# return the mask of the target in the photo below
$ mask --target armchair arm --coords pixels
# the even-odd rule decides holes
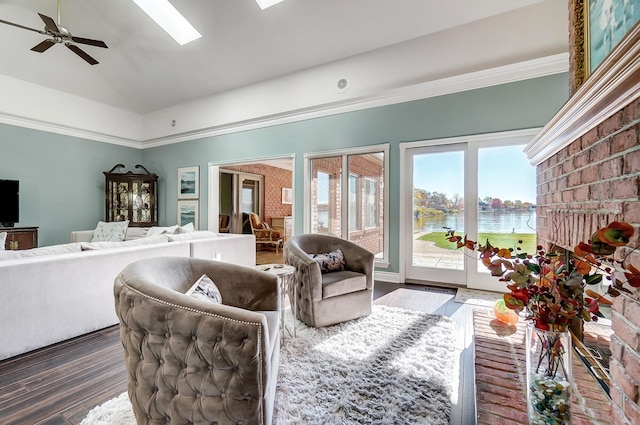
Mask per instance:
[[[314,259],[291,240],[285,244],[284,253],[286,263],[296,267],[295,281],[308,283],[302,287],[297,289],[302,298],[306,298],[316,302],[322,300],[322,278],[320,266]]]
[[[373,274],[375,255],[371,252],[353,243],[349,242],[344,244],[341,248],[345,258],[345,269],[365,274],[367,277],[367,289],[373,289]]]

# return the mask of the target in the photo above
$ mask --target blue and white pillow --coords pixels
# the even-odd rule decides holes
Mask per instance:
[[[201,299],[216,304],[222,304],[222,297],[218,288],[212,280],[204,273],[189,290],[185,294],[194,298]]]
[[[322,273],[327,273],[335,271],[341,271],[345,269],[345,261],[343,253],[340,248],[336,250],[328,253],[320,254],[311,254],[312,259],[314,259],[319,265]]]

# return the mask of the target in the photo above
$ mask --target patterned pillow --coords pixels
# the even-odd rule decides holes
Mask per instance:
[[[126,221],[114,222],[105,222],[99,221],[97,226],[94,232],[91,242],[108,241],[123,241],[125,238],[126,232],[129,222],[127,219]]]
[[[201,299],[216,304],[222,304],[222,297],[219,290],[213,281],[206,275],[202,275],[196,282],[185,294],[194,298]]]
[[[0,232],[0,250],[5,250],[6,236],[7,238],[7,232]]]
[[[326,273],[336,271],[341,271],[345,269],[345,261],[343,253],[340,249],[338,249],[329,253],[321,254],[311,254],[312,259],[314,259],[319,265],[322,273]]]

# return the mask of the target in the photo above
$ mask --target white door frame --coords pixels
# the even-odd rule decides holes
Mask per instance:
[[[407,266],[412,249],[410,245],[412,241],[413,181],[412,153],[416,149],[426,147],[451,145],[464,143],[468,145],[465,157],[465,199],[477,199],[477,178],[478,168],[477,163],[478,159],[477,152],[480,147],[494,147],[528,143],[542,128],[527,129],[449,138],[400,143],[400,201],[399,272],[400,282],[405,282],[407,277]],[[481,274],[477,272],[477,254],[466,250],[464,280],[459,285],[471,288],[503,292],[507,291],[504,283],[486,273]],[[477,203],[472,202],[470,207],[465,201],[465,225],[467,233],[470,239],[477,238],[477,219],[470,220],[469,217],[477,217]]]

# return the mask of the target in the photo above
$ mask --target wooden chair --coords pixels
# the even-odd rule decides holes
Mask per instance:
[[[252,212],[249,216],[249,219],[252,231],[256,238],[256,246],[261,247],[265,245],[275,246],[276,253],[280,252],[278,251],[283,242],[282,234],[279,230],[271,228],[268,223],[264,222],[257,214]]]

